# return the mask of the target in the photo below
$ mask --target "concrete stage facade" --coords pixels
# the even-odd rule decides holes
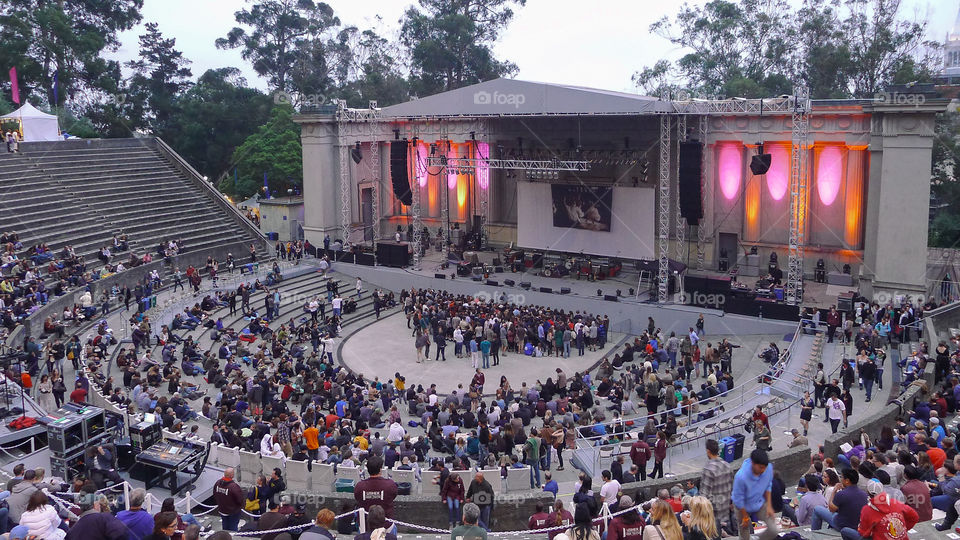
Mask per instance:
[[[319,246],[326,235],[340,240],[346,230],[349,243],[370,243],[374,239],[392,239],[399,226],[404,235],[414,219],[413,208],[398,201],[392,179],[402,167],[419,203],[422,223],[434,238],[455,223],[460,230],[480,229],[488,246],[515,246],[543,251],[583,253],[629,260],[658,258],[662,226],[656,217],[663,191],[657,188],[662,165],[669,173],[668,245],[670,257],[697,269],[718,271],[721,251],[727,252],[731,266],[750,263],[749,251],[755,247],[762,272],[771,253],[776,253],[785,269],[790,229],[792,113],[782,107],[739,110],[734,99],[729,113],[696,114],[695,102],[672,102],[630,94],[561,85],[498,79],[384,108],[338,115],[336,108],[303,113],[295,118],[302,128],[306,239]],[[801,226],[805,240],[804,275],[812,280],[818,259],[824,259],[827,273],[838,273],[849,263],[854,282],[864,296],[924,293],[930,169],[935,115],[946,110],[948,101],[927,95],[922,99],[812,101],[808,145],[800,154],[809,171],[806,192],[800,197],[807,210]],[[583,232],[541,223],[551,204],[540,191],[543,184],[613,188],[612,217],[607,232]],[[680,160],[679,140],[700,141],[702,218],[698,225],[677,219],[680,169],[691,164]],[[430,160],[442,155],[452,163],[493,159],[577,160],[588,163],[588,170],[537,175],[522,169],[440,167]],[[771,169],[764,175],[752,175],[749,165],[760,144],[771,157]],[[661,121],[668,116],[669,150],[661,160]],[[543,228],[532,235],[523,221],[536,213]],[[390,159],[397,144],[404,159]],[[772,98],[764,103],[783,103],[783,98]]]

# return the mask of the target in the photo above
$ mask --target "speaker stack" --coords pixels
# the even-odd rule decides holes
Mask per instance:
[[[514,280],[509,279],[505,279],[503,283],[507,286],[514,287],[516,284]]]
[[[701,185],[701,176],[703,145],[698,141],[680,142],[679,157],[679,202],[681,215],[690,224],[696,225],[703,216]]]
[[[408,142],[405,138],[404,140],[391,141],[390,146],[390,171],[393,190],[394,194],[401,203],[407,206],[412,205],[412,194],[410,190],[408,171]]]
[[[543,293],[552,293],[552,288],[550,287],[540,287],[539,291]]]

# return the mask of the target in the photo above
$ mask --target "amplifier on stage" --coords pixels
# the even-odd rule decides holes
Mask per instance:
[[[51,471],[51,476],[68,480],[74,477],[76,473],[84,470],[85,466],[85,448],[81,448],[66,456],[59,456],[55,454],[50,457]]]
[[[131,446],[134,453],[139,453],[161,440],[162,434],[162,425],[158,422],[152,422],[145,420],[137,424],[130,426],[129,430]]]
[[[83,419],[74,415],[67,415],[51,422],[47,423],[48,446],[55,456],[63,457],[77,450],[82,450],[86,444],[86,440],[84,436],[84,430]]]

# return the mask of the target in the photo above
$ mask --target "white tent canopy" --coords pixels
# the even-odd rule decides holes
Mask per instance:
[[[3,119],[15,119],[21,122],[24,141],[28,142],[41,141],[53,141],[61,139],[57,116],[45,113],[37,109],[28,102],[18,110],[2,116]]]

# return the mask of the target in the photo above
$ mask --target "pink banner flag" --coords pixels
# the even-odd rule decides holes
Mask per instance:
[[[18,84],[16,68],[12,67],[9,72],[11,84],[12,101],[19,105],[20,103],[19,89]]]

